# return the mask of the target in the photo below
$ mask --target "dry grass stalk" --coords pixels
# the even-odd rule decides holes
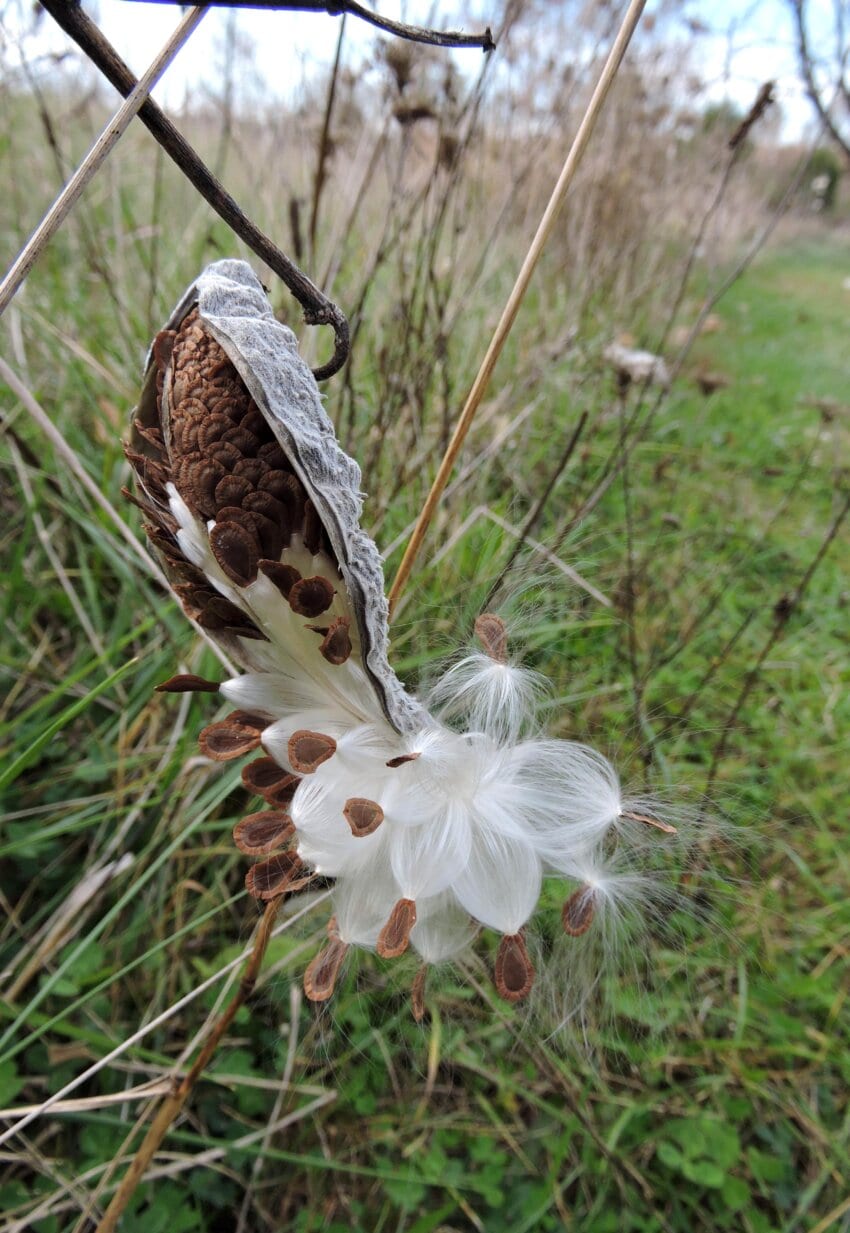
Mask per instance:
[[[644,8],[646,0],[632,0],[625,15],[550,198],[468,396],[394,580],[388,596],[391,615],[409,576],[499,357],[509,335],[539,259],[549,238],[592,135],[594,128]]]

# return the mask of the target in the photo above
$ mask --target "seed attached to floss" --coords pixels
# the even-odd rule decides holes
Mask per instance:
[[[289,816],[281,811],[262,811],[248,815],[239,822],[233,831],[233,839],[239,850],[248,855],[263,855],[282,845],[292,837],[295,828]]]
[[[319,733],[303,729],[295,732],[288,741],[288,754],[290,765],[297,774],[311,774],[336,752],[336,742],[332,737]]]
[[[520,1001],[530,992],[534,978],[534,968],[529,957],[522,931],[516,934],[503,936],[497,954],[495,969],[495,985],[500,996],[510,1002]]]
[[[486,653],[497,663],[504,664],[508,663],[507,644],[507,629],[504,621],[494,613],[485,613],[478,616],[474,623],[474,630]]]
[[[366,798],[351,798],[346,801],[343,811],[343,815],[348,823],[354,836],[361,837],[372,834],[380,825],[384,818],[384,811],[378,803]]]
[[[593,888],[586,885],[577,889],[565,902],[562,909],[562,922],[564,930],[569,936],[576,937],[583,935],[589,929],[595,915],[595,898]]]
[[[349,630],[350,622],[348,617],[338,617],[327,628],[321,627],[309,626],[310,629],[323,635],[323,641],[318,649],[327,662],[335,666],[341,666],[351,656],[352,646]]]
[[[303,887],[312,878],[295,852],[282,852],[254,865],[249,871],[245,880],[245,885],[248,892],[253,897],[264,901],[275,898],[279,895]]]
[[[216,761],[228,761],[254,751],[260,744],[259,733],[247,727],[223,721],[203,728],[198,738],[201,749],[204,754]]]
[[[258,566],[258,554],[256,542],[241,526],[228,522],[216,522],[209,533],[210,546],[216,560],[225,574],[239,586],[246,586],[256,579]]]
[[[244,787],[250,792],[267,800],[280,794],[290,790],[289,801],[294,793],[300,780],[280,766],[275,760],[269,757],[261,757],[249,763],[242,769],[241,776]],[[283,804],[282,799],[273,802]]]
[[[656,818],[627,811],[621,811],[620,816],[629,820],[639,822],[654,828],[666,834],[678,834],[677,828]]]
[[[308,578],[303,578],[293,584],[288,597],[290,606],[295,613],[311,618],[317,617],[327,610],[332,604],[334,596],[334,589],[331,583],[327,578],[320,576],[315,576]]]
[[[283,597],[288,599],[292,588],[301,578],[299,571],[294,567],[271,559],[260,559],[259,564],[259,569],[277,588]]]
[[[419,1024],[425,1017],[425,988],[428,970],[428,964],[423,964],[415,974],[411,990],[411,1007],[414,1020]]]
[[[388,768],[397,768],[407,763],[417,760],[422,755],[418,752],[414,752],[397,756],[387,761],[385,764]]]
[[[341,968],[350,946],[337,937],[333,937],[313,959],[306,968],[303,982],[305,994],[308,1000],[315,1002],[327,1001],[332,995]]]
[[[398,900],[393,908],[389,918],[381,930],[377,941],[376,950],[381,957],[388,958],[398,957],[405,952],[408,946],[410,933],[416,922],[416,906],[414,900],[403,898]]]

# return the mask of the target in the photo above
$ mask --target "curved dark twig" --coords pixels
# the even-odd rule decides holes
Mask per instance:
[[[480,34],[465,34],[459,31],[439,31],[392,20],[372,11],[354,0],[259,0],[200,0],[205,6],[214,7],[244,8],[322,12],[332,16],[337,16],[349,13],[385,32],[410,41],[449,48],[479,47],[485,52],[493,50],[496,46],[489,26]],[[158,3],[180,4],[181,0],[153,0]]]
[[[311,281],[247,216],[208,169],[200,157],[152,99],[148,99],[139,111],[139,117],[158,142],[204,198],[228,225],[274,273],[278,275],[302,306],[305,323],[312,325],[329,325],[334,329],[335,347],[331,360],[313,371],[316,380],[324,380],[335,374],[346,362],[349,352],[349,324],[342,310],[319,291]],[[137,84],[135,76],[79,5],[65,0],[42,0],[42,6],[77,44],[124,98],[129,95]]]

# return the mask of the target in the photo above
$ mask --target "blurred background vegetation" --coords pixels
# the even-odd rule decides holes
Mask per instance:
[[[701,92],[698,24],[672,4],[646,23],[626,63],[502,360],[393,628],[394,665],[412,685],[469,638],[473,618],[498,582],[519,652],[554,680],[551,731],[609,752],[629,780],[723,817],[728,834],[666,873],[686,886],[698,911],[651,924],[648,943],[601,983],[607,1013],[559,1032],[558,887],[547,888],[538,929],[552,972],[530,1009],[508,1009],[489,991],[487,952],[429,982],[429,1019],[415,1026],[407,998],[414,962],[362,958],[324,1011],[301,1003],[299,977],[323,930],[324,910],[308,910],[273,941],[258,992],[239,1018],[120,1226],[131,1233],[190,1230],[526,1231],[530,1230],[820,1232],[850,1228],[847,992],[848,555],[848,199],[845,151],[822,129],[789,143],[776,105],[730,150],[743,110]],[[257,915],[229,830],[250,805],[237,774],[200,758],[195,735],[212,718],[211,699],[154,695],[153,686],[180,668],[216,676],[216,663],[167,595],[147,576],[94,487],[138,537],[138,517],[119,495],[129,476],[121,448],[147,344],[183,289],[210,259],[248,255],[138,124],[127,134],[0,323],[8,386],[0,382],[2,869],[0,1108],[27,1109],[91,1070],[64,1107],[47,1111],[1,1149],[0,1230],[92,1230],[132,1153],[147,1106],[139,1085],[162,1085],[227,994]],[[229,17],[215,87],[189,93],[173,118],[249,212],[350,315],[352,360],[323,390],[341,440],[364,468],[365,521],[393,569],[554,181],[622,6],[496,0],[487,16],[499,43],[494,56],[456,55],[376,37],[358,45],[328,17],[327,63],[304,75],[295,102],[261,104],[250,84],[255,49]],[[40,50],[44,18],[13,4],[16,33],[0,49],[0,239],[10,263],[115,107],[113,94],[68,46],[60,56]],[[670,382],[646,385],[612,360],[611,343],[664,356]],[[313,364],[327,358],[328,335],[306,329],[285,290],[259,269]],[[578,424],[582,431],[566,466],[561,453]]]

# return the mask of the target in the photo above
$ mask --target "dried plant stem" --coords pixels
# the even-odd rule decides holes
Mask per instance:
[[[97,173],[135,116],[144,104],[150,91],[204,16],[206,9],[202,6],[195,6],[182,20],[176,30],[101,134],[85,159],[42,221],[0,285],[0,316],[5,311],[44,249],[61,226],[89,182]]]
[[[389,606],[391,615],[406,583],[497,362],[514,322],[541,254],[550,236],[632,36],[645,6],[646,0],[632,0],[628,8],[543,215],[480,367],[420,515],[389,593]]]
[[[238,1011],[252,992],[270,939],[275,918],[284,896],[280,896],[268,903],[258,928],[254,944],[236,994],[220,1017],[194,1063],[172,1094],[163,1100],[144,1139],[97,1228],[97,1233],[113,1233],[129,1201],[141,1180],[154,1154],[185,1103],[196,1082],[205,1069]]]

